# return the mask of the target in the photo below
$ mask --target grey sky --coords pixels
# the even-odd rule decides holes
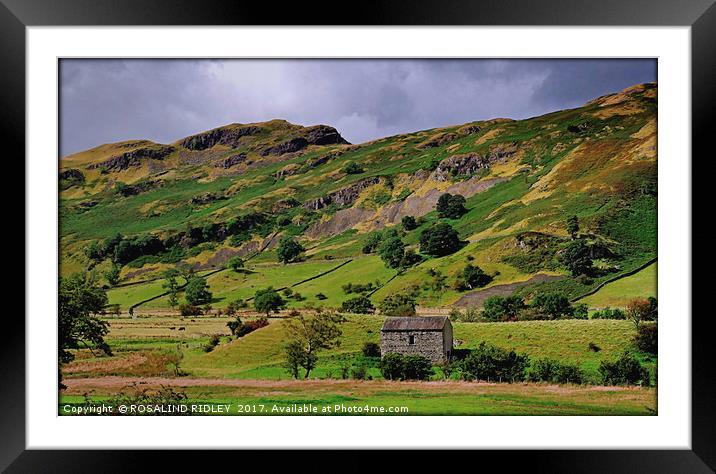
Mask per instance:
[[[144,138],[167,144],[188,135],[233,122],[246,123],[280,118],[303,125],[324,124],[335,126],[348,141],[358,143],[389,135],[497,117],[524,118],[579,105],[597,96],[616,91],[637,83],[656,81],[656,61],[639,59],[588,60],[309,60],[114,60],[74,59],[60,61],[60,143],[62,156],[104,143]]]

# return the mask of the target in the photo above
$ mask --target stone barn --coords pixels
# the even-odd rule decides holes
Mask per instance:
[[[390,317],[385,320],[381,330],[381,353],[385,354],[393,352],[405,355],[420,355],[428,358],[434,363],[444,362],[450,358],[453,346],[453,332],[450,320],[446,317]]]

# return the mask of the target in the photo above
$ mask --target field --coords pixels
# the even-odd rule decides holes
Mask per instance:
[[[610,307],[612,308],[625,306],[628,301],[635,298],[647,298],[651,296],[657,297],[657,264],[656,262],[635,274],[608,284],[594,294],[579,301],[586,304],[593,308],[599,308]]]
[[[308,381],[293,381],[282,365],[282,326],[280,318],[272,318],[269,325],[237,340],[228,337],[227,318],[208,317],[191,319],[172,317],[108,318],[112,328],[108,338],[114,353],[113,357],[94,357],[86,351],[80,351],[76,360],[66,367],[65,376],[69,388],[62,397],[62,403],[81,403],[80,395],[89,391],[93,398],[113,395],[138,381],[143,389],[155,386],[181,387],[192,401],[205,401],[217,404],[226,402],[286,407],[296,403],[312,403],[317,405],[376,406],[407,406],[411,414],[496,414],[500,415],[531,414],[644,414],[655,407],[654,388],[638,388],[583,386],[559,386],[540,384],[491,384],[445,380],[437,368],[432,382],[395,382],[383,380],[375,362],[362,357],[360,350],[365,341],[378,342],[383,318],[378,316],[351,315],[343,325],[340,347],[321,352],[319,364]],[[483,341],[539,358],[546,357],[580,366],[589,378],[596,378],[599,361],[616,358],[628,345],[634,331],[632,324],[625,321],[594,320],[590,321],[569,320],[504,323],[454,323],[455,339],[461,348],[471,348]],[[343,367],[366,363],[371,380],[343,380],[340,375]],[[180,377],[174,376],[168,366],[177,350],[182,353]],[[222,334],[222,342],[207,354],[202,348],[212,334]],[[589,349],[590,342],[601,348],[597,353]]]

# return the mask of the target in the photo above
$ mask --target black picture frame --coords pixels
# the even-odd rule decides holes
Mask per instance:
[[[715,132],[711,116],[716,100],[716,7],[713,0],[654,0],[610,0],[599,2],[591,0],[482,0],[414,0],[410,2],[359,2],[341,5],[325,1],[282,3],[216,0],[0,0],[0,56],[3,72],[0,76],[0,122],[6,134],[4,142],[5,158],[18,165],[20,174],[24,175],[25,129],[25,28],[29,26],[196,25],[450,25],[691,26],[692,65],[692,157],[692,166],[713,155],[711,140]],[[712,472],[716,467],[716,413],[713,407],[716,396],[710,339],[709,313],[692,318],[692,450],[611,450],[529,451],[464,453],[481,466],[500,465],[509,460],[509,467],[552,472]],[[190,461],[199,460],[207,469],[220,458],[240,463],[237,454],[225,451],[210,454],[194,451],[177,452],[139,451],[45,451],[25,449],[25,334],[23,319],[6,314],[0,371],[2,410],[0,424],[0,468],[12,472],[123,472],[151,467],[150,462],[161,456],[163,470],[186,469]],[[348,471],[375,469],[374,462],[364,452],[331,452]],[[274,471],[302,456],[296,452],[283,456],[262,457]],[[705,279],[692,278],[692,294],[707,294]],[[422,451],[413,453],[410,463],[418,466],[432,454]],[[692,189],[697,189],[707,173],[693,173]],[[701,201],[692,198],[692,215],[697,215]],[[699,237],[692,227],[692,237]]]

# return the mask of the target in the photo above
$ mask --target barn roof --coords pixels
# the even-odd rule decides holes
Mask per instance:
[[[448,321],[448,317],[438,316],[431,317],[390,317],[386,319],[381,330],[384,331],[409,331],[413,330],[422,331],[442,331]]]

